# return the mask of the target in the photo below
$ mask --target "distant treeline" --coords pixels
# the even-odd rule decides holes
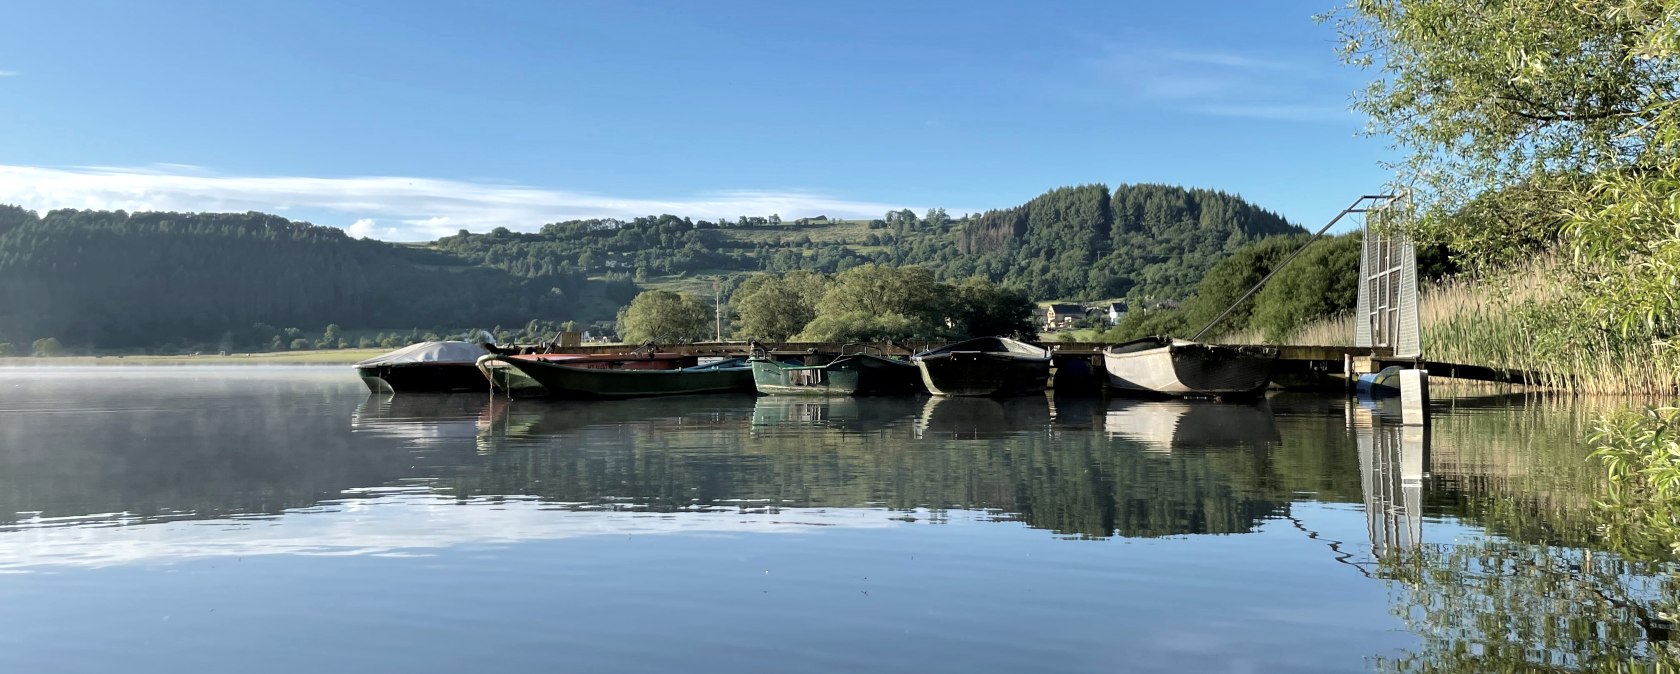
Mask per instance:
[[[265,214],[198,214],[60,210],[41,216],[16,207],[0,206],[0,341],[22,345],[53,337],[70,348],[119,349],[168,345],[256,349],[270,348],[278,332],[289,344],[300,337],[285,327],[339,325],[347,330],[415,326],[525,325],[532,317],[607,318],[636,292],[630,281],[593,281],[576,272],[557,271],[524,276],[476,265],[444,252],[350,237],[338,228],[315,226]]]

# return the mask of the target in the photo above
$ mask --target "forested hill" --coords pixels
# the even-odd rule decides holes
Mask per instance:
[[[977,276],[1026,290],[1035,299],[1186,298],[1207,269],[1245,243],[1301,229],[1230,194],[1157,185],[1083,186],[1053,190],[1018,207],[953,219],[937,208],[920,216],[905,209],[872,221],[833,221],[822,217],[784,223],[774,215],[714,223],[673,216],[553,223],[530,235],[503,230],[446,237],[424,247],[349,238],[343,231],[259,213],[201,214],[60,210],[42,214],[0,205],[0,341],[20,350],[48,336],[77,349],[181,348],[247,350],[334,341],[322,328],[333,323],[342,331],[439,330],[610,319],[642,286],[678,284],[711,274],[726,277],[725,295],[750,272],[807,270],[835,273],[866,263],[927,266],[939,280],[958,282]]]
[[[523,275],[482,267],[438,251],[349,238],[341,229],[309,225],[262,213],[228,214],[138,213],[60,210],[42,216],[13,206],[0,206],[0,342],[28,345],[32,339],[51,337],[72,348],[114,349],[171,344],[244,349],[267,348],[290,327],[314,331],[334,322],[345,329],[402,327],[522,325],[533,317],[584,318],[590,310],[604,318],[635,293],[632,284],[589,281],[576,272],[557,271]]]
[[[643,284],[675,277],[736,272],[809,270],[833,273],[864,263],[928,266],[942,280],[959,280],[977,276],[1027,289],[1038,299],[1096,299],[1125,296],[1178,299],[1187,296],[1208,268],[1245,244],[1270,236],[1302,232],[1280,217],[1224,192],[1148,184],[1117,186],[1089,185],[1056,189],[1017,207],[954,219],[938,208],[920,216],[909,210],[895,211],[870,222],[843,222],[819,218],[785,222],[774,216],[715,222],[666,215],[632,220],[586,220],[549,224],[536,233],[522,234],[500,229],[484,234],[462,233],[436,241],[437,248],[520,276],[578,269],[590,275],[624,274]]]

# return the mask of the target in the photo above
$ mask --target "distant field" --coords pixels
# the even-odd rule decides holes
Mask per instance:
[[[131,365],[258,365],[289,364],[352,364],[391,350],[377,348],[373,349],[354,349],[237,354],[223,356],[212,354],[165,356],[161,355],[39,357],[20,357],[0,358],[0,366]]]
[[[826,243],[848,240],[860,244],[869,235],[868,221],[834,221],[801,225],[786,224],[745,227],[730,227],[719,230],[728,238],[756,243],[788,243],[807,235],[813,242]]]

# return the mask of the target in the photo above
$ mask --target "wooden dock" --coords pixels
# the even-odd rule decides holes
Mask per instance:
[[[1394,357],[1390,349],[1344,346],[1275,345],[1281,351],[1273,380],[1282,386],[1319,388],[1335,384],[1344,385],[1348,378],[1377,371],[1392,365],[1429,370],[1431,376],[1478,381],[1517,384],[1540,384],[1540,378],[1535,373],[1473,365]],[[859,352],[862,348],[882,355],[906,357],[924,350],[943,346],[946,342],[857,343],[761,342],[760,346],[776,357]],[[1101,352],[1109,343],[1073,342],[1045,342],[1039,344],[1051,349],[1059,368],[1076,359],[1085,361],[1088,367],[1101,371]],[[721,357],[748,356],[752,348],[748,342],[725,341],[659,345],[657,350],[688,355]],[[622,344],[589,344],[552,348],[552,353],[595,354],[624,353],[636,347]]]

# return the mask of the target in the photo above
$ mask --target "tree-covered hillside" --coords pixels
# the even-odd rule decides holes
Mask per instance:
[[[578,273],[550,270],[521,276],[479,266],[438,251],[349,238],[341,229],[311,225],[261,213],[227,214],[140,213],[58,210],[39,218],[32,211],[0,206],[0,341],[23,345],[47,336],[73,347],[109,349],[169,344],[264,348],[286,326],[315,330],[332,323],[347,329],[522,324],[533,318],[610,318],[615,307],[635,294],[632,284],[589,281]]]
[[[586,220],[549,224],[537,233],[521,234],[502,229],[483,234],[461,233],[437,241],[437,248],[520,276],[566,269],[593,275],[624,275],[640,283],[677,275],[800,270],[835,273],[863,264],[928,266],[940,280],[957,281],[977,276],[1029,290],[1034,299],[1095,299],[1124,296],[1177,299],[1188,295],[1208,268],[1244,245],[1263,238],[1303,231],[1276,215],[1223,192],[1158,185],[1084,186],[1055,189],[1018,207],[952,219],[940,208],[919,217],[910,210],[893,211],[870,223],[815,220],[784,223],[775,217],[713,222],[666,215],[632,220]]]

